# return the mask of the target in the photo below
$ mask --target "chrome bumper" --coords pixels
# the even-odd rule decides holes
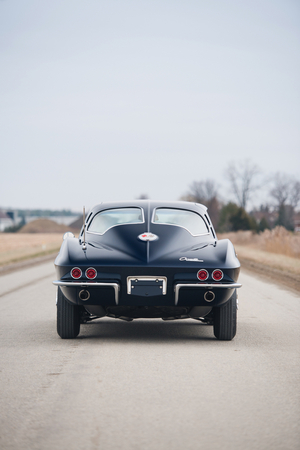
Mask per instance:
[[[57,286],[70,287],[80,287],[84,288],[103,287],[110,287],[114,288],[115,294],[115,301],[118,306],[119,300],[119,295],[120,287],[118,283],[114,283],[96,282],[78,282],[58,281],[53,281],[53,284]]]
[[[174,292],[175,290],[175,305],[179,304],[178,303],[179,297],[179,291],[182,287],[186,287],[207,289],[211,290],[217,288],[223,288],[231,289],[240,288],[242,285],[238,283],[222,284],[216,284],[201,283],[203,284],[197,283],[193,284],[179,284],[175,285]]]

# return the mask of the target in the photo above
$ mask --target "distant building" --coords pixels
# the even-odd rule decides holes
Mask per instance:
[[[72,223],[80,217],[80,214],[74,213],[67,215],[52,215],[51,213],[46,215],[30,215],[31,210],[22,212],[18,215],[18,210],[9,209],[3,208],[5,209],[0,209],[0,232],[3,232],[6,228],[14,226],[23,225],[42,218],[48,219],[61,225],[71,226]],[[81,220],[82,223],[82,217]]]
[[[260,210],[255,210],[251,211],[251,216],[255,218],[258,225],[264,217],[268,224],[271,229],[275,227],[278,222],[278,211],[274,210],[270,211],[268,207],[264,208],[260,208]],[[290,227],[285,227],[291,230],[294,229],[295,232],[300,232],[300,212],[295,213],[291,205],[286,205],[285,207],[286,215],[289,219]]]
[[[0,232],[2,232],[7,228],[15,225],[15,223],[12,219],[7,213],[2,210],[0,210]]]

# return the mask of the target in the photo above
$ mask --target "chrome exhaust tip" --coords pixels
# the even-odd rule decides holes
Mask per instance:
[[[210,291],[206,291],[208,292],[205,292],[204,297],[205,301],[210,302],[211,302],[215,299],[215,295],[214,292]]]
[[[79,298],[83,301],[87,301],[90,297],[90,295],[89,291],[85,290],[81,290],[79,293]]]

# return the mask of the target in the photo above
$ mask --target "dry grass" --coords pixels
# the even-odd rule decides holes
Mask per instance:
[[[272,268],[283,272],[287,272],[292,273],[300,277],[300,259],[278,254],[271,253],[266,251],[260,250],[253,248],[239,245],[235,245],[235,249],[238,257],[242,264],[246,262],[258,262],[263,271],[263,267]]]
[[[34,234],[30,233],[0,233],[0,266],[2,266],[16,262],[39,256],[42,256],[58,252],[62,242],[63,233],[38,233]]]
[[[274,278],[285,280],[298,290],[300,283],[300,235],[288,231],[282,227],[277,227],[272,230],[266,230],[262,233],[258,234],[254,234],[250,231],[243,231],[219,234],[218,236],[220,239],[227,238],[233,242],[238,256],[243,266],[263,273],[267,273],[271,276],[273,271]]]
[[[262,233],[258,234],[254,234],[250,231],[242,231],[220,234],[218,235],[220,239],[227,238],[231,240],[235,246],[241,246],[267,252],[286,256],[294,258],[300,258],[300,234],[293,233],[288,231],[282,227],[277,227],[272,230],[266,230]]]
[[[68,226],[62,225],[48,219],[41,218],[33,221],[27,224],[17,233],[0,233],[0,267],[36,257],[40,257],[52,254],[58,253],[59,250],[62,243],[63,234],[67,231],[73,231],[74,235],[78,235],[78,230],[72,229]]]

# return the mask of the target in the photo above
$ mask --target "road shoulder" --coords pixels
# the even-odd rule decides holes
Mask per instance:
[[[293,274],[285,270],[280,269],[272,267],[262,263],[245,258],[239,258],[241,263],[241,269],[247,272],[252,275],[254,274],[258,276],[260,279],[276,284],[281,287],[283,286],[289,290],[295,293],[299,294],[300,290],[300,279]]]

